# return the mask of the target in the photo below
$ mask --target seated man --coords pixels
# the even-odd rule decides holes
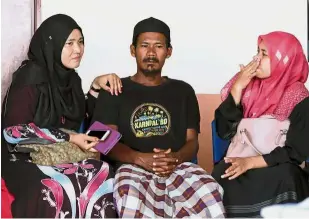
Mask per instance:
[[[123,135],[121,142],[116,145],[108,155],[118,168],[115,178],[114,189],[114,198],[120,217],[128,218],[153,217],[167,217],[180,218],[190,216],[213,218],[226,216],[222,202],[223,190],[219,184],[199,166],[189,162],[196,156],[198,149],[198,138],[200,117],[198,103],[193,88],[185,82],[161,76],[161,71],[166,59],[170,57],[172,53],[169,27],[163,22],[154,18],[149,18],[139,22],[134,29],[133,42],[130,48],[132,56],[136,58],[137,68],[137,73],[133,76],[122,79],[123,89],[123,94],[119,96],[113,96],[102,90],[99,95],[93,119],[120,131]]]

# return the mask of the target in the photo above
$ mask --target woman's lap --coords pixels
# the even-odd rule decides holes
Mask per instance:
[[[77,163],[72,163],[50,167],[51,166],[39,166],[34,164],[21,161],[10,162],[9,169],[12,171],[5,171],[4,178],[7,184],[9,191],[14,195],[15,199],[12,205],[12,212],[14,217],[52,217],[59,216],[72,217],[72,215],[84,217],[87,215],[91,217],[117,217],[113,202],[112,187],[114,174],[107,163],[92,159],[88,159]]]

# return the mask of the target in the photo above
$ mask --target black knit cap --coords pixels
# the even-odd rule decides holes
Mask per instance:
[[[171,39],[170,38],[170,29],[167,24],[160,20],[152,17],[150,17],[139,22],[135,25],[133,33],[133,38],[132,43],[134,44],[137,40],[138,35],[142,33],[149,32],[156,32],[164,34],[167,40],[168,46],[170,46]]]

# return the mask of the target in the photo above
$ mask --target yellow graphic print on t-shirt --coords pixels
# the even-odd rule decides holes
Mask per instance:
[[[137,107],[134,111],[131,117],[131,122],[130,122],[132,130],[136,137],[143,138],[141,137],[162,136],[169,132],[171,121],[170,115],[164,107],[158,104],[152,103],[146,103]]]

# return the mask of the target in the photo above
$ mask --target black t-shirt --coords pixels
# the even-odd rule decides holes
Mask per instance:
[[[142,152],[153,152],[153,148],[157,148],[166,149],[170,148],[174,151],[178,151],[186,142],[186,133],[187,129],[194,129],[199,133],[200,114],[197,99],[193,88],[188,84],[182,81],[167,78],[165,82],[157,86],[145,86],[131,80],[130,77],[122,78],[123,92],[118,96],[112,95],[105,91],[101,91],[97,100],[94,114],[93,121],[98,121],[108,125],[117,125],[119,132],[123,135],[121,142],[135,150]]]

